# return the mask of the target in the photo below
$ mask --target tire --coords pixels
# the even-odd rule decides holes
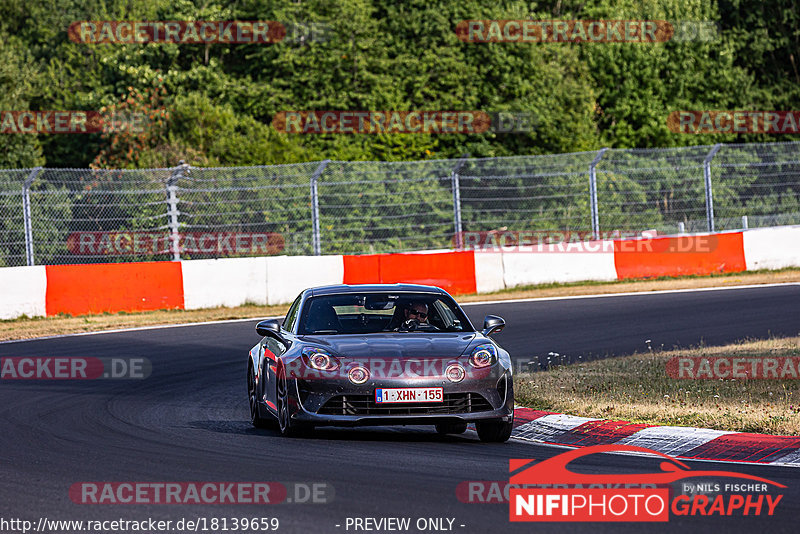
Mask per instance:
[[[313,426],[301,424],[291,421],[289,414],[289,404],[288,383],[285,376],[285,372],[281,369],[278,373],[276,391],[278,422],[279,429],[282,435],[286,437],[305,437],[313,430]]]
[[[257,428],[267,428],[273,425],[271,419],[264,419],[261,415],[257,397],[257,390],[252,365],[248,365],[248,376],[247,380],[250,421],[253,426]]]
[[[502,443],[507,441],[510,438],[513,427],[513,416],[512,420],[507,422],[500,420],[480,421],[476,423],[476,429],[479,437],[482,442]]]
[[[467,422],[453,422],[451,423],[439,423],[435,425],[436,431],[440,434],[460,434],[464,433],[467,429]]]

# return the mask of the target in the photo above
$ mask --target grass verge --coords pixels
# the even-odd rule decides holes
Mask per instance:
[[[27,339],[46,336],[148,326],[191,323],[232,319],[257,318],[284,315],[289,306],[290,305],[270,306],[246,305],[232,308],[223,307],[199,310],[166,310],[130,313],[122,312],[113,314],[109,313],[96,315],[77,316],[61,315],[50,317],[29,317],[0,321],[0,341],[15,339]]]
[[[142,326],[163,325],[281,315],[288,309],[288,305],[274,306],[259,306],[251,304],[232,308],[224,307],[199,310],[166,310],[147,312],[104,314],[74,317],[66,315],[50,317],[20,318],[9,320],[0,320],[0,341],[15,339],[28,339],[51,335],[88,332]],[[601,282],[554,283],[508,289],[493,293],[457,297],[459,302],[473,302],[527,298],[571,296],[631,292],[643,292],[676,289],[695,289],[707,287],[728,287],[740,285],[795,282],[800,282],[800,268],[775,271],[757,271],[742,273],[728,273],[709,276],[691,276],[671,278]]]
[[[667,361],[674,356],[710,356],[777,357],[800,356],[800,336],[743,342],[731,345],[639,354],[556,367],[546,371],[515,375],[515,396],[518,404],[537,409],[583,416],[662,425],[690,426],[735,431],[787,435],[800,435],[800,380],[727,380],[679,380],[668,377],[665,370]]]
[[[800,268],[787,268],[773,271],[765,270],[737,273],[723,273],[705,276],[664,277],[640,280],[598,281],[589,281],[570,283],[554,283],[512,288],[489,294],[463,296],[458,298],[459,302],[466,302],[486,300],[506,300],[522,298],[573,296],[581,295],[655,291],[681,289],[698,289],[712,287],[731,287],[739,285],[753,285],[779,283],[800,282]]]

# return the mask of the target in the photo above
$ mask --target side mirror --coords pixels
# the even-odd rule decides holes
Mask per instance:
[[[498,316],[491,315],[487,315],[484,320],[483,335],[487,336],[492,334],[501,332],[505,326],[505,322],[503,318]]]
[[[274,338],[278,341],[287,346],[290,344],[285,340],[281,334],[281,326],[278,320],[272,319],[260,321],[256,326],[256,331],[258,335],[267,336]]]

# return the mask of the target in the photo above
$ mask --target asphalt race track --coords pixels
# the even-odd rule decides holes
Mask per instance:
[[[462,436],[439,437],[429,428],[321,429],[311,439],[284,439],[271,430],[255,430],[248,422],[244,368],[246,351],[258,341],[251,321],[35,340],[0,344],[0,356],[145,357],[153,363],[153,374],[145,380],[38,381],[0,381],[0,495],[5,519],[148,519],[278,517],[281,532],[344,533],[347,517],[412,517],[412,526],[417,518],[454,518],[454,532],[667,532],[717,529],[721,532],[796,532],[800,501],[800,469],[707,462],[687,462],[692,468],[728,470],[759,475],[788,486],[774,517],[671,517],[669,523],[509,524],[507,504],[460,503],[455,487],[464,480],[507,481],[509,458],[549,458],[564,449],[514,441],[502,445],[480,444],[472,430]],[[581,355],[623,354],[647,348],[643,341],[650,338],[652,347],[722,342],[772,334],[796,335],[800,329],[800,284],[765,288],[472,305],[466,309],[477,323],[490,311],[505,317],[509,326],[496,339],[520,359],[532,359],[554,351],[572,358]],[[72,503],[68,494],[71,484],[83,481],[261,481],[326,483],[330,503],[285,503],[273,505],[88,505]],[[642,457],[603,455],[581,465],[589,473],[655,472],[658,461]]]
[[[653,349],[696,346],[700,344],[718,345],[748,338],[765,338],[771,336],[795,336],[800,334],[800,284],[786,284],[777,286],[719,290],[665,292],[652,294],[644,293],[619,296],[469,305],[465,309],[474,325],[481,326],[485,314],[501,314],[509,325],[497,338],[499,343],[517,358],[545,363],[550,352],[559,354],[562,360],[568,361],[648,351],[647,339]]]

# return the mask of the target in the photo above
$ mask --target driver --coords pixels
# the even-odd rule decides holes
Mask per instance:
[[[421,324],[427,324],[428,312],[428,308],[427,304],[419,302],[411,302],[404,312],[405,316],[404,322],[410,319],[414,319]]]

